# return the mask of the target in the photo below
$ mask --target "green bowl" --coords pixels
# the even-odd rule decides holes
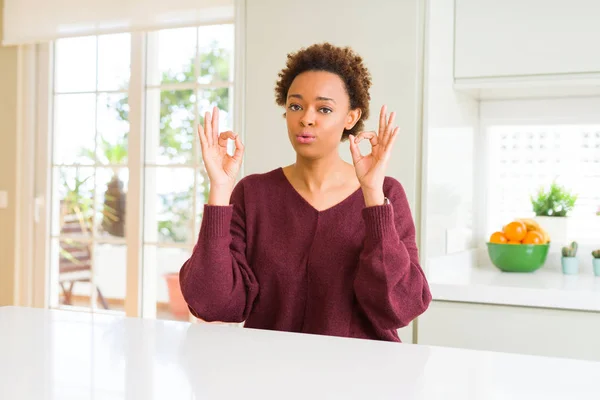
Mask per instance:
[[[500,244],[487,242],[487,245],[489,257],[494,265],[501,270],[507,272],[532,272],[543,266],[547,257],[549,249],[549,243],[545,244]]]

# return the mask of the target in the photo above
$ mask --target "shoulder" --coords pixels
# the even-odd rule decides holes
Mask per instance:
[[[395,178],[390,176],[386,176],[384,180],[384,186],[383,184],[384,193],[391,201],[393,197],[394,198],[406,198],[406,193],[404,188],[402,184]]]
[[[411,214],[411,211],[409,203],[407,194],[403,185],[395,178],[388,176],[386,176],[384,180],[384,194],[390,201],[394,206],[396,212],[406,214]]]

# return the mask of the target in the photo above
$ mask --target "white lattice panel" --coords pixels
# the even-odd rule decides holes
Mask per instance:
[[[488,175],[487,175],[489,223],[493,229],[515,217],[533,215],[530,196],[535,194],[540,186],[548,187],[553,180],[579,195],[576,207],[570,215],[579,219],[589,218],[590,222],[581,224],[581,236],[585,238],[600,237],[600,232],[596,232],[598,219],[593,217],[600,209],[600,125],[572,125],[526,126],[494,126],[489,129]]]

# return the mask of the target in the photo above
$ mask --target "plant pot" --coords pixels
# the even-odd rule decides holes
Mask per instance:
[[[592,263],[595,276],[600,276],[600,258],[593,258]]]
[[[168,289],[170,310],[173,315],[179,318],[187,318],[189,314],[189,310],[186,302],[182,294],[179,281],[179,273],[172,273],[164,275],[167,285]]]
[[[570,217],[560,217],[536,216],[535,219],[548,234],[550,238],[551,247],[551,251],[559,251],[566,244],[572,242],[572,223]]]
[[[577,257],[562,257],[561,261],[563,273],[567,275],[574,275],[578,274],[579,270],[579,265]]]

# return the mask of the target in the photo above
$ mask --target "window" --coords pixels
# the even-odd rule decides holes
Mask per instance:
[[[573,239],[586,243],[600,242],[599,217],[596,217],[600,211],[600,136],[600,125],[538,125],[492,125],[486,130],[489,136],[488,183],[488,219],[487,233],[516,217],[534,216],[530,196],[535,194],[540,187],[548,187],[554,180],[579,196],[574,209],[570,214],[573,218],[576,235]]]
[[[144,316],[187,319],[188,314],[178,292],[177,272],[191,253],[201,221],[201,214],[208,187],[208,181],[201,163],[196,128],[203,120],[204,112],[219,106],[221,130],[233,129],[233,97],[234,25],[225,24],[164,30],[147,33],[141,41],[135,40],[133,33],[57,40],[54,49],[54,63],[52,147],[52,202],[50,239],[50,305],[54,307],[82,307],[96,311],[103,310],[123,312],[127,291],[128,252],[133,251],[138,243],[143,243],[142,267],[135,278],[145,304],[152,302],[157,306]],[[132,109],[140,110],[144,124],[139,133],[143,144],[140,148],[130,146],[130,113]],[[128,232],[126,205],[129,201],[143,210],[139,231]],[[144,54],[144,62],[136,62],[130,55]],[[142,160],[139,165],[131,164],[129,159]],[[143,188],[129,192],[130,185]],[[145,75],[145,81],[130,78]],[[137,91],[144,96],[132,96]]]
[[[50,236],[51,244],[51,271],[50,304],[54,306],[61,304],[84,307],[115,308],[108,304],[109,299],[123,299],[126,273],[126,249],[124,204],[128,181],[127,148],[128,120],[122,110],[128,107],[127,99],[130,71],[131,38],[129,33],[104,36],[66,39],[56,41],[53,94],[54,113],[52,132],[52,204]]]

